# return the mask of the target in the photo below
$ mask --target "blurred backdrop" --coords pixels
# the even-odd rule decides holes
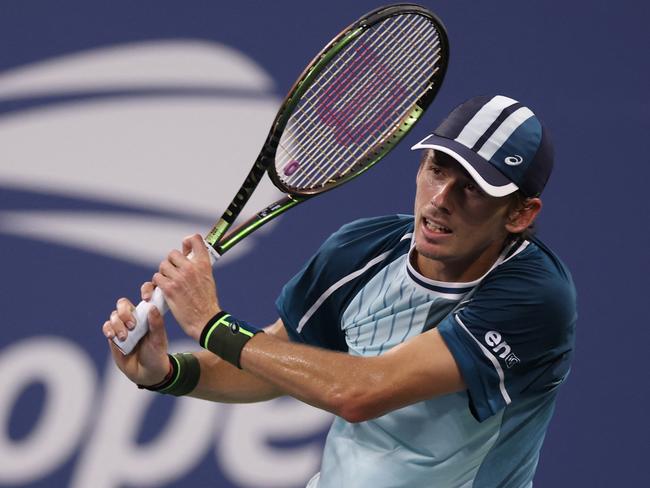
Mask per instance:
[[[236,190],[262,144],[278,105],[305,64],[339,29],[380,4],[372,1],[270,2],[151,1],[7,0],[0,2],[0,255],[0,485],[27,487],[300,487],[318,469],[321,447],[331,416],[290,399],[246,406],[214,405],[196,400],[168,398],[138,390],[115,371],[100,328],[118,296],[138,300],[139,283],[150,278],[160,259],[189,232],[205,232]],[[445,84],[426,116],[405,142],[367,176],[299,207],[240,245],[221,262],[217,272],[223,306],[259,326],[275,320],[274,301],[281,287],[330,233],[347,221],[364,216],[411,212],[417,157],[407,149],[459,103],[474,95],[499,93],[519,99],[534,109],[551,130],[556,146],[556,168],[545,194],[539,232],[572,269],[579,293],[578,343],[573,371],[563,390],[542,452],[535,487],[605,487],[650,486],[646,459],[649,448],[647,347],[650,322],[645,311],[650,241],[647,181],[650,177],[646,148],[649,110],[648,3],[639,1],[426,1],[448,27],[452,56]],[[191,348],[171,321],[169,328],[175,350]],[[275,196],[268,186],[257,194],[251,211]]]

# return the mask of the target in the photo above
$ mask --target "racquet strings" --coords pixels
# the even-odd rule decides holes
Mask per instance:
[[[358,163],[375,146],[388,138],[397,128],[403,118],[430,86],[431,79],[440,66],[440,37],[435,25],[425,16],[414,14],[404,14],[391,17],[372,26],[334,56],[303,95],[289,119],[279,143],[275,162],[277,175],[285,186],[296,191],[319,189],[334,183],[350,173],[363,169]]]

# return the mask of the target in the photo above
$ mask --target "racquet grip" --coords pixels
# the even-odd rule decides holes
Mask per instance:
[[[134,313],[135,325],[133,329],[129,331],[126,339],[122,341],[115,337],[111,340],[124,355],[131,353],[141,339],[147,334],[149,327],[147,316],[152,306],[156,306],[162,316],[169,310],[163,291],[159,288],[155,288],[149,301],[142,300],[136,307]],[[208,249],[211,263],[213,267],[220,256],[206,241],[206,246]],[[188,259],[192,259],[193,253],[188,254]]]
[[[140,340],[145,336],[149,329],[147,316],[152,306],[156,306],[163,316],[169,309],[162,291],[160,288],[155,288],[150,301],[141,301],[136,307],[134,313],[135,327],[129,331],[127,337],[124,341],[120,341],[117,337],[112,338],[114,343],[124,355],[128,355],[135,347]]]

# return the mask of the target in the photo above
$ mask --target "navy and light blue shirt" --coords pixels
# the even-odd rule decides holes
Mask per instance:
[[[414,336],[436,327],[456,360],[468,389],[464,391],[429,399],[364,422],[350,423],[337,416],[327,437],[320,474],[308,486],[323,488],[357,487],[530,488],[545,433],[552,414],[558,387],[568,375],[573,349],[576,315],[575,290],[569,273],[557,257],[538,240],[518,242],[507,248],[484,277],[470,283],[437,282],[420,275],[410,262],[414,218],[399,215],[355,221],[334,233],[296,276],[284,288],[276,304],[291,340],[359,356],[377,356]]]

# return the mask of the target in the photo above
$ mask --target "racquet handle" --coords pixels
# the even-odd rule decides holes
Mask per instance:
[[[127,337],[124,341],[120,341],[117,337],[112,338],[114,343],[124,355],[129,354],[135,347],[140,340],[145,336],[149,329],[147,316],[153,305],[155,305],[162,315],[166,314],[169,308],[166,302],[164,294],[160,288],[155,288],[149,301],[142,300],[136,307],[134,313],[135,327],[129,331]]]
[[[163,291],[159,288],[155,288],[149,301],[142,300],[136,307],[134,313],[135,325],[133,329],[129,331],[126,339],[122,341],[116,337],[112,338],[113,342],[124,355],[131,353],[138,343],[149,331],[148,314],[152,306],[156,307],[162,315],[166,314],[169,309]],[[213,267],[220,256],[210,245],[206,243],[209,253],[211,263]],[[193,253],[188,254],[188,259],[192,259]]]

